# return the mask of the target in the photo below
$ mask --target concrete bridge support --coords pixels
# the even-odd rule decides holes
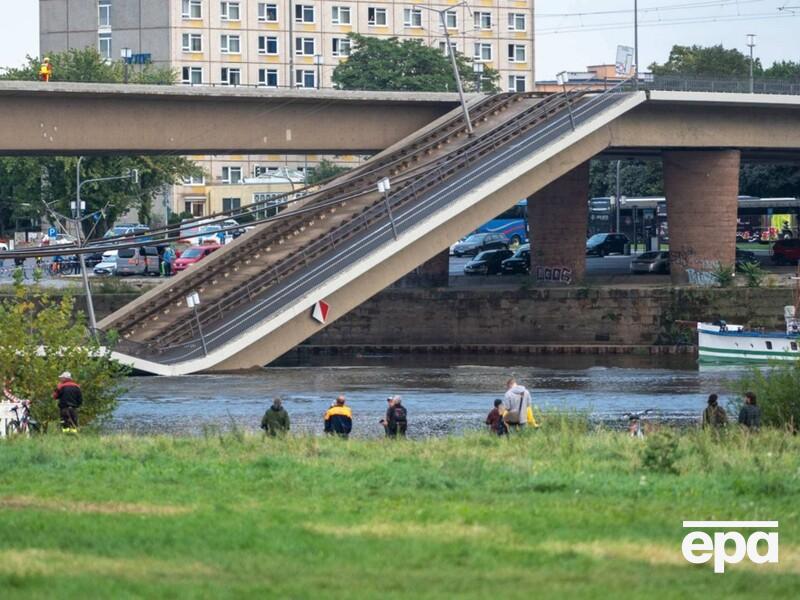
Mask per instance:
[[[531,242],[531,275],[537,283],[570,284],[583,279],[586,267],[585,247],[588,218],[589,162],[580,165],[534,194],[528,200],[529,235]]]
[[[735,261],[735,241],[738,203],[740,160],[740,150],[709,150],[705,151],[665,151],[662,158],[669,230],[671,262],[671,275],[673,284],[687,283],[711,285],[714,281],[712,273],[719,265],[733,265]]]

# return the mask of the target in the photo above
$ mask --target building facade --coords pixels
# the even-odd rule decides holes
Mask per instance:
[[[474,0],[467,5],[451,0],[430,0],[426,2],[401,2],[380,0],[40,0],[40,45],[42,54],[95,45],[108,60],[120,60],[124,54],[133,65],[147,63],[175,69],[182,84],[191,85],[330,88],[333,69],[347,58],[352,49],[348,33],[418,40],[447,52],[440,14],[421,8],[446,9],[445,22],[453,47],[476,61],[499,71],[501,90],[526,91],[534,88],[534,0]],[[356,166],[366,157],[244,156],[205,157],[191,157],[205,168],[207,176],[171,190],[172,211],[208,215],[208,185],[229,185],[277,168],[305,171],[323,157],[343,166]]]

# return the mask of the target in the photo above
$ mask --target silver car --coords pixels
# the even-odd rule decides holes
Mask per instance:
[[[632,260],[630,264],[630,269],[631,273],[642,273],[665,274],[670,273],[669,252],[663,251],[654,251],[641,254]]]

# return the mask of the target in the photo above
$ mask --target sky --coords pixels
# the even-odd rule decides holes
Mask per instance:
[[[692,45],[722,44],[729,48],[735,47],[747,53],[746,34],[752,33],[757,35],[755,53],[766,67],[776,60],[788,59],[800,62],[800,0],[638,0],[640,27],[639,43],[640,63],[645,68],[654,61],[665,62],[673,44]],[[553,79],[557,71],[582,71],[587,65],[614,62],[618,45],[633,45],[634,38],[633,15],[634,0],[536,0],[536,79]],[[24,62],[26,54],[38,55],[38,0],[0,0],[0,66],[18,66]]]

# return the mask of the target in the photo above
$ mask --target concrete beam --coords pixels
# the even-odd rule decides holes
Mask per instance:
[[[201,88],[197,87],[21,82],[0,82],[0,155],[43,154],[164,154],[267,153],[374,153],[388,147],[457,107],[458,100],[455,94],[294,90],[270,90],[251,88]]]

